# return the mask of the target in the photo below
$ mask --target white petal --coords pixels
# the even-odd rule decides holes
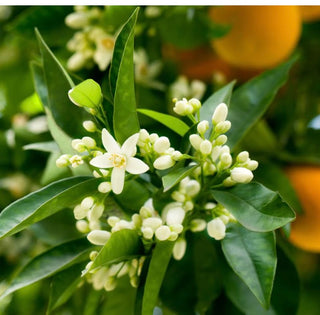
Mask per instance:
[[[123,144],[121,148],[121,153],[127,156],[128,157],[134,156],[136,153],[136,145],[139,138],[139,133],[136,133],[128,138]]]
[[[113,163],[111,159],[110,160],[110,155],[111,154],[107,153],[100,156],[98,156],[94,158],[89,163],[95,167],[100,168],[108,168],[113,167]]]
[[[127,159],[126,169],[129,173],[134,174],[140,174],[144,173],[149,170],[149,168],[147,164],[137,158],[131,157]]]
[[[105,148],[109,153],[119,153],[120,151],[120,147],[119,145],[112,136],[106,129],[103,129],[102,132],[102,141]]]
[[[120,168],[116,167],[112,170],[111,181],[111,183],[112,189],[115,194],[119,194],[122,192],[124,184],[125,173],[125,169],[124,168]]]

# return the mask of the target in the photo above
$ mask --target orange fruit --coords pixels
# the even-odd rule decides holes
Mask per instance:
[[[299,8],[301,16],[303,22],[312,22],[316,21],[320,19],[320,6],[299,6]]]
[[[227,62],[237,67],[243,68],[260,69],[265,69],[273,67],[282,62],[293,52],[299,39],[301,31],[301,18],[298,6],[225,6],[223,7],[211,7],[209,13],[211,18],[214,22],[219,24],[230,25],[231,29],[226,35],[218,39],[213,40],[212,44],[218,56]]]
[[[320,166],[292,166],[287,169],[286,172],[301,202],[304,212],[303,214],[297,214],[296,220],[292,223],[290,236],[289,240],[298,247],[307,251],[316,252],[320,252]]]

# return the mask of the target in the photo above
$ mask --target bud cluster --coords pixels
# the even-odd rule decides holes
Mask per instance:
[[[180,99],[182,100],[173,99],[174,105],[174,109],[173,107],[174,112],[181,116],[185,116],[194,114],[198,112],[201,106],[201,102],[197,99],[196,98],[192,98],[188,100],[186,98]]]
[[[170,142],[168,138],[164,136],[159,137],[156,133],[149,134],[147,130],[141,128],[137,145],[139,147],[141,155],[152,162],[155,169],[164,170],[169,168],[173,166],[178,161],[182,159],[182,153],[176,150],[170,146]]]

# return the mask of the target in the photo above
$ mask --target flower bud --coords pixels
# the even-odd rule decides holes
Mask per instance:
[[[105,283],[108,278],[108,270],[106,267],[102,267],[96,272],[92,275],[92,284],[94,289],[97,290],[101,290],[104,286]]]
[[[96,142],[93,138],[89,137],[83,137],[81,140],[84,145],[88,148],[90,149],[94,149],[96,146]]]
[[[87,60],[86,59],[86,58],[82,52],[76,52],[68,59],[67,64],[67,68],[71,71],[77,71],[84,67],[85,64]]]
[[[221,146],[216,146],[214,147],[213,148],[211,154],[211,159],[214,161],[216,161],[219,157],[221,153]]]
[[[156,152],[160,154],[163,153],[170,148],[170,142],[168,138],[163,136],[156,140],[153,147]]]
[[[220,137],[219,135],[215,141],[215,145],[220,146],[224,145],[227,141],[227,139],[228,139],[226,135],[220,135]]]
[[[138,288],[139,282],[139,278],[136,276],[132,276],[134,277],[130,277],[130,283],[133,288]]]
[[[222,134],[227,132],[231,127],[231,122],[227,120],[225,121],[220,122],[216,125],[215,130],[215,132],[219,134]]]
[[[149,134],[147,130],[145,129],[141,129],[139,133],[139,140],[143,142],[145,142],[148,138],[149,140]]]
[[[69,160],[71,164],[72,167],[75,168],[81,165],[82,163],[83,165],[83,162],[82,157],[78,155],[73,155],[75,156],[72,156]]]
[[[201,103],[198,99],[194,98],[191,99],[187,102],[192,106],[193,110],[193,112],[197,112],[201,107]]]
[[[200,191],[201,187],[198,181],[195,180],[191,180],[186,184],[185,189],[187,194],[191,197],[193,197],[197,195]]]
[[[179,202],[184,202],[185,200],[185,195],[182,193],[178,191],[174,191],[171,195],[171,197],[175,200]]]
[[[209,128],[209,122],[206,120],[202,120],[204,121],[199,122],[197,126],[197,130],[200,135],[204,135],[205,133]]]
[[[73,29],[80,29],[85,27],[88,23],[88,17],[86,13],[84,12],[73,12],[66,17],[65,20],[66,25]]]
[[[159,138],[158,134],[154,133],[150,134],[149,138],[151,143],[155,143],[158,138],[159,140]]]
[[[175,164],[175,162],[170,155],[163,155],[156,159],[153,164],[154,168],[158,169],[159,170],[163,170],[167,169],[171,167]]]
[[[89,255],[89,257],[91,261],[95,260],[97,256],[99,253],[98,251],[91,251]]]
[[[93,121],[89,120],[85,121],[84,120],[83,125],[84,129],[89,132],[93,132],[97,131],[97,127],[95,123]]]
[[[183,116],[187,115],[188,108],[187,110],[187,108],[189,104],[188,103],[187,99],[184,98],[183,100],[180,100],[176,102],[173,109],[175,113],[177,113],[179,115]]]
[[[192,201],[187,201],[186,203],[185,201],[184,207],[185,211],[191,211],[194,207],[194,205]]]
[[[230,187],[235,185],[236,183],[236,182],[232,180],[230,176],[228,177],[225,179],[224,178],[223,185],[226,187]]]
[[[140,214],[142,218],[147,218],[152,216],[153,214],[152,208],[151,210],[149,207],[144,206],[140,208],[139,214]]]
[[[103,182],[101,183],[100,183],[98,187],[98,191],[101,193],[108,193],[112,190],[111,183],[109,182]]]
[[[181,224],[172,224],[174,225],[170,225],[170,230],[175,233],[180,234],[183,230],[183,225]]]
[[[81,207],[85,209],[89,209],[88,210],[92,207],[94,203],[94,199],[93,198],[89,196],[89,197],[84,198],[81,203]]]
[[[213,202],[209,202],[205,204],[204,207],[206,210],[210,210],[214,209],[217,205],[217,204]]]
[[[141,216],[138,214],[136,213],[132,215],[131,219],[135,227],[139,228],[141,226],[142,222]]]
[[[195,219],[190,222],[190,230],[193,232],[198,232],[202,231],[206,228],[206,224],[207,225],[205,220],[201,219]]]
[[[237,167],[233,169],[232,169],[230,173],[230,176],[232,180],[238,183],[249,183],[253,178],[253,173],[249,170],[247,168],[241,167]]]
[[[78,220],[76,223],[76,227],[79,232],[84,233],[88,233],[90,231],[88,223],[86,220]]]
[[[111,235],[111,233],[107,231],[103,230],[92,230],[87,236],[87,238],[92,244],[97,245],[105,245],[105,244],[109,239]]]
[[[158,240],[163,241],[167,240],[171,235],[171,231],[169,227],[165,225],[160,226],[155,232],[155,235]]]
[[[203,139],[197,134],[192,134],[189,136],[189,140],[194,149],[198,151],[200,150],[200,146],[203,141]]]
[[[226,215],[220,215],[219,217],[223,222],[225,225],[229,222],[230,218]]]
[[[105,290],[109,292],[114,290],[116,286],[116,279],[113,277],[108,277],[108,278],[105,283],[104,286]]]
[[[80,220],[86,217],[87,213],[88,213],[88,209],[84,208],[80,205],[76,205],[78,206],[75,206],[74,211],[73,209],[74,216],[76,220]]]
[[[107,219],[107,223],[112,227],[114,227],[120,220],[121,219],[115,216],[111,216]]]
[[[175,244],[173,248],[173,256],[175,260],[181,260],[185,254],[186,250],[186,248],[187,244],[185,239],[181,238],[180,238]]]
[[[212,122],[215,126],[216,125],[221,122],[223,122],[225,121],[228,114],[228,108],[226,104],[224,103],[222,103],[218,105],[215,110],[212,117]]]
[[[154,234],[153,228],[152,230],[150,227],[142,227],[141,230],[142,233],[144,238],[148,240],[151,239],[152,239],[152,238]]]
[[[207,229],[209,236],[215,239],[216,240],[220,240],[224,238],[225,236],[226,227],[222,220],[220,218],[216,218],[207,223]]]
[[[90,230],[100,230],[101,228],[100,222],[98,221],[91,220],[90,222],[89,220],[89,226]]]
[[[56,161],[56,166],[60,168],[68,166],[70,164],[69,159],[71,156],[72,155],[65,154],[63,155],[61,155]]]
[[[83,152],[87,150],[86,149],[83,143],[80,139],[73,139],[71,143],[72,148],[77,151],[79,152]]]
[[[244,163],[248,161],[249,157],[249,153],[247,151],[244,151],[240,152],[237,156],[237,162],[242,163]]]
[[[152,217],[150,218],[148,218],[144,219],[142,223],[143,227],[149,227],[154,231],[159,227],[162,225],[162,220],[160,218]]]
[[[251,160],[247,162],[247,168],[252,171],[254,171],[258,166],[258,162],[254,160]]]
[[[208,155],[210,154],[212,149],[212,145],[210,141],[208,140],[204,140],[200,145],[200,152],[204,155]]]
[[[228,153],[222,153],[220,157],[221,165],[223,169],[229,168],[231,166],[232,162],[232,158],[230,154]]]
[[[102,216],[104,209],[104,205],[102,204],[97,204],[95,205],[94,205],[92,209],[89,213],[88,219],[91,221],[92,220],[96,221],[97,220]]]
[[[169,209],[166,217],[166,221],[167,225],[171,226],[172,225],[178,224],[182,224],[183,221],[185,216],[185,211],[180,207],[175,207],[177,208],[173,208]]]

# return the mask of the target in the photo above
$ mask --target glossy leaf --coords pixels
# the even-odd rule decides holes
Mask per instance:
[[[105,302],[102,308],[101,314],[116,315],[124,314],[127,315],[133,315],[134,311],[134,306],[136,294],[136,289],[131,286],[129,282],[129,278],[125,276],[117,279],[117,284],[116,288],[112,291],[107,293]]]
[[[155,247],[153,251],[148,271],[145,285],[144,290],[142,304],[142,315],[148,315],[152,314],[155,306],[156,306],[161,285],[165,275],[172,253],[174,242],[165,241],[163,242],[158,242]]]
[[[288,61],[274,69],[265,72],[246,83],[234,92],[232,98],[227,119],[231,121],[232,125],[231,128],[227,134],[228,138],[228,144],[231,149],[235,147],[246,133],[263,115],[279,89],[286,81],[290,70],[297,58],[293,57]]]
[[[22,148],[25,150],[33,150],[47,152],[59,152],[59,148],[55,141],[48,141],[47,142],[43,142],[33,143],[26,145]]]
[[[84,130],[81,125],[73,122],[84,121],[88,115],[84,110],[74,105],[68,98],[68,91],[75,86],[74,84],[69,76],[43,40],[39,32],[37,30],[36,33],[39,44],[42,57],[43,75],[44,76],[46,85],[48,98],[47,99],[47,104],[57,125],[67,134],[73,138],[78,137],[82,134],[84,134]]]
[[[139,236],[135,230],[124,229],[117,232],[113,233],[107,243],[104,245],[95,259],[90,269],[93,270],[98,267],[118,262],[139,256],[143,255],[143,247]]]
[[[134,85],[134,66],[133,62],[134,40],[134,29],[138,14],[138,9],[136,9],[127,22],[121,30],[116,40],[111,64],[110,75],[110,83],[112,92],[114,97],[114,101],[113,124],[115,136],[118,142],[122,143],[133,134],[139,131],[140,127],[136,110],[135,92]]]
[[[215,246],[213,241],[209,237],[205,237],[202,233],[194,233],[193,240],[193,265],[195,277],[195,281],[197,290],[197,298],[198,296],[197,309],[200,314],[204,314],[208,309],[213,300],[215,300],[220,294],[222,288],[222,284],[223,274],[217,250]]]
[[[19,232],[28,226],[49,216],[66,207],[74,205],[82,200],[86,196],[95,191],[100,181],[99,179],[87,177],[70,177],[72,178],[63,179],[49,185],[14,202],[3,210],[0,215],[0,238]]]
[[[232,81],[217,91],[206,100],[202,105],[200,109],[200,116],[201,120],[207,120],[211,125],[211,121],[213,113],[216,108],[220,103],[224,103],[229,106],[231,99],[232,91],[236,81]]]
[[[269,307],[272,288],[275,274],[277,257],[276,259],[275,237],[273,232],[263,233],[258,233],[250,231],[238,224],[232,224],[228,226],[225,238],[221,242],[223,252],[230,266],[249,288],[259,301],[265,308]]]
[[[181,136],[183,136],[188,132],[189,128],[189,126],[181,120],[179,118],[166,114],[147,109],[138,109],[137,111],[149,117],[150,117],[164,125],[176,133]]]
[[[76,105],[80,107],[83,107],[94,108],[99,106],[102,100],[102,94],[100,85],[98,83],[91,79],[87,79],[74,87],[70,90],[69,89],[68,95],[71,101]]]
[[[52,311],[66,302],[77,288],[81,280],[81,271],[84,269],[85,265],[84,263],[80,263],[58,273],[53,277],[51,281],[50,296],[49,302],[48,311]]]
[[[286,201],[295,212],[301,213],[303,212],[301,204],[293,187],[290,181],[287,177],[284,171],[279,167],[273,163],[259,163],[259,167],[255,170],[254,175],[256,180],[260,182],[268,188],[279,193],[282,198]]]
[[[233,214],[238,221],[249,230],[261,232],[272,231],[290,222],[295,218],[295,214],[291,209],[281,198],[277,193],[270,190],[261,184],[254,182],[247,184],[239,184],[229,189],[219,190],[213,190],[212,193],[215,199]]]
[[[271,304],[269,309],[265,310],[260,304],[250,290],[246,286],[243,281],[230,270],[224,273],[224,282],[226,294],[233,303],[244,313],[250,315],[279,315],[296,314],[298,309],[299,299],[299,282],[298,275],[293,263],[289,259],[279,247],[277,250],[277,268],[271,299]]]
[[[2,295],[2,297],[6,296],[11,293],[38,281],[48,277],[81,261],[87,260],[89,252],[94,248],[87,240],[86,237],[65,243],[51,249],[41,254],[30,261],[13,280],[12,282]]]
[[[189,166],[176,169],[174,169],[166,175],[162,177],[163,186],[164,188],[164,192],[168,191],[169,190],[182,180],[184,178],[191,174],[192,172],[198,165],[193,165]]]

